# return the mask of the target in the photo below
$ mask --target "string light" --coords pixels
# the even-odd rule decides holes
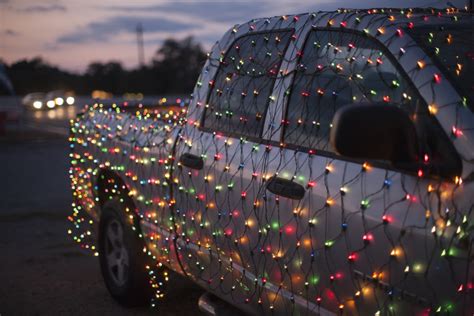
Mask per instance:
[[[413,177],[378,167],[377,163],[354,163],[330,157],[329,136],[332,116],[341,105],[363,101],[397,103],[413,117],[434,120],[453,107],[466,109],[468,100],[445,106],[442,99],[431,100],[423,111],[414,105],[421,101],[382,48],[370,40],[375,37],[387,46],[404,41],[425,22],[423,15],[411,10],[343,10],[339,12],[280,17],[268,20],[255,20],[232,29],[227,38],[216,45],[196,86],[188,112],[139,109],[133,112],[124,107],[95,105],[71,123],[71,184],[73,195],[70,235],[81,246],[99,256],[91,238],[95,221],[86,220],[85,211],[98,217],[101,199],[127,195],[137,206],[127,212],[131,224],[147,245],[144,250],[158,264],[147,267],[156,299],[164,297],[163,286],[170,276],[162,272],[164,266],[183,266],[213,291],[223,293],[245,293],[245,298],[229,294],[236,305],[256,303],[269,314],[273,310],[319,309],[354,314],[369,310],[373,313],[398,312],[408,305],[426,312],[421,298],[405,293],[403,289],[431,283],[424,277],[433,274],[454,285],[454,293],[434,288],[429,295],[427,305],[440,311],[460,311],[472,288],[468,280],[447,262],[453,258],[462,265],[469,264],[445,240],[455,243],[471,224],[465,208],[453,200],[463,183],[460,175],[445,181],[430,178],[437,158],[430,151],[419,154],[421,168],[415,169]],[[275,175],[307,188],[302,200],[291,200],[265,190],[266,183]],[[433,70],[427,59],[413,59],[410,74],[424,74],[431,92],[449,83]],[[431,251],[415,251],[410,238],[418,232],[434,239]],[[449,123],[448,134],[458,142],[471,131],[461,119]],[[178,158],[187,151],[202,159],[205,167],[201,170],[189,169]],[[266,137],[283,135],[277,143],[257,144],[254,138],[261,138],[266,120],[271,122]],[[327,31],[310,31],[306,48],[300,43],[307,23],[316,26],[330,26]],[[393,45],[394,58],[404,61],[413,45]],[[428,11],[425,16],[450,19],[459,12]],[[266,109],[280,111],[283,104],[289,107],[287,116],[281,118]],[[336,33],[337,28],[358,29],[364,34]],[[456,45],[455,33],[442,36],[450,46]],[[465,70],[464,61],[460,60],[454,71],[461,76]],[[154,228],[142,231],[136,223],[140,220]],[[287,49],[294,50],[293,60],[287,60]],[[124,182],[108,177],[113,170]],[[290,62],[298,66],[279,71]],[[426,37],[435,43],[437,33]],[[221,107],[234,101],[238,106]],[[92,193],[105,190],[100,198]],[[118,140],[131,146],[116,145]]]

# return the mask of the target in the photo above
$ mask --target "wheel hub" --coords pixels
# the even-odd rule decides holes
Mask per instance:
[[[123,286],[127,280],[129,269],[129,255],[124,242],[123,229],[122,225],[119,221],[114,219],[109,222],[106,228],[105,235],[105,255],[109,274],[117,286]]]

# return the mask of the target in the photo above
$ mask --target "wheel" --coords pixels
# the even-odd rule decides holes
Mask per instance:
[[[99,257],[102,274],[106,285],[113,298],[123,305],[129,307],[145,305],[150,302],[152,292],[147,275],[146,266],[149,262],[146,254],[143,252],[144,244],[143,240],[139,238],[138,233],[132,229],[132,224],[127,216],[125,209],[125,204],[120,202],[117,198],[105,203],[102,210],[99,226]]]

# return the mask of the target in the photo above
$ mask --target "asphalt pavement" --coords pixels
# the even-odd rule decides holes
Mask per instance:
[[[9,126],[6,135],[0,136],[0,315],[179,315],[200,314],[197,308],[197,301],[202,292],[196,285],[179,277],[172,280],[173,287],[167,298],[159,302],[158,306],[155,310],[148,307],[132,309],[126,309],[115,302],[108,293],[101,276],[98,259],[80,249],[67,233],[70,224],[66,217],[71,213],[71,195],[68,176],[68,151],[67,132],[69,119],[73,118],[78,108],[72,107],[63,109],[41,112],[28,112],[20,125]]]

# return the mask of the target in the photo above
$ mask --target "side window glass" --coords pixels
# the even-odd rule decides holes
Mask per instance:
[[[341,107],[352,103],[372,101],[382,101],[398,103],[409,109],[413,110],[414,106],[410,89],[400,76],[393,65],[371,40],[356,34],[333,31],[312,31],[307,39],[294,81],[289,102],[287,114],[287,124],[284,137],[286,142],[310,148],[322,150],[329,150],[329,135],[332,119],[336,111]]]
[[[236,40],[221,61],[208,100],[208,106],[205,112],[203,126],[217,131],[235,133],[245,136],[259,137],[263,128],[264,120],[271,92],[278,74],[280,66],[292,35],[292,31],[273,31],[271,32],[246,35]]]
[[[401,75],[390,59],[382,51],[381,44],[365,36],[355,33],[327,30],[312,30],[309,35],[304,47],[293,83],[286,113],[286,123],[284,133],[284,142],[307,148],[328,151],[332,151],[328,141],[334,113],[341,107],[360,102],[384,102],[397,104],[409,113],[416,125],[421,152],[419,157],[429,157],[439,174],[451,172],[445,168],[459,168],[459,163],[449,140],[437,122],[430,115],[424,101],[419,99],[411,86]]]

